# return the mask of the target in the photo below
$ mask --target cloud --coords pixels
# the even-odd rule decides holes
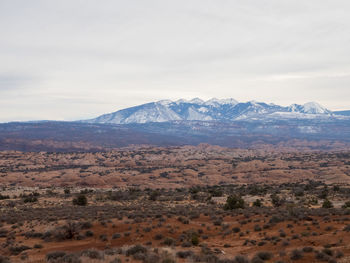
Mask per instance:
[[[110,0],[103,1],[91,0],[86,1],[74,0],[49,1],[41,0],[28,1],[22,0],[0,1],[0,121],[11,119],[49,119],[62,118],[71,119],[97,115],[152,100],[198,97],[206,99],[212,97],[233,97],[241,101],[253,99],[287,104],[308,101],[317,101],[332,109],[350,109],[348,88],[350,29],[350,2],[343,0],[308,1],[252,0],[248,1],[210,0],[173,1],[167,0],[132,1]]]

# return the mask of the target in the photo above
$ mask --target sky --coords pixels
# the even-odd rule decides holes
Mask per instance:
[[[92,118],[102,114],[145,103],[165,99],[177,100],[181,98],[190,99],[196,97],[206,100],[212,98],[233,98],[241,102],[253,100],[286,106],[295,103],[302,104],[313,100],[332,110],[350,110],[350,0],[214,0],[61,0],[57,1],[39,0],[0,0],[0,122],[35,120],[72,120]]]

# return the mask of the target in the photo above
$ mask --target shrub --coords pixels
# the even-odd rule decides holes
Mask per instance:
[[[174,244],[175,242],[175,240],[171,238],[168,238],[168,237],[164,240],[163,244],[164,242],[164,245],[170,246]]]
[[[77,255],[73,254],[68,254],[64,256],[55,260],[52,261],[55,263],[81,263],[81,261]]]
[[[313,247],[304,247],[302,250],[304,251],[302,252],[309,253],[313,251],[314,251]]]
[[[262,260],[270,260],[272,257],[273,256],[272,253],[263,251],[262,251],[260,252],[259,252],[255,255],[256,257],[261,259]]]
[[[337,251],[335,257],[338,258],[342,258],[344,255],[345,254],[341,251]]]
[[[326,199],[325,199],[322,205],[323,208],[333,208],[333,204],[330,200]]]
[[[38,201],[38,198],[34,196],[28,196],[23,199],[24,203],[33,203]]]
[[[193,233],[191,240],[192,245],[197,246],[199,243],[199,238],[197,234]]]
[[[327,261],[331,258],[329,256],[320,251],[316,251],[315,258],[320,261]]]
[[[262,205],[262,203],[260,199],[255,199],[257,200],[253,202],[253,206],[257,207],[261,207]]]
[[[0,237],[7,237],[8,231],[9,230],[4,229],[0,229]]]
[[[241,255],[237,255],[236,257],[235,255],[234,262],[237,263],[249,263],[249,259],[245,256]]]
[[[154,237],[155,240],[159,240],[163,239],[163,235],[161,234],[156,234]]]
[[[74,205],[85,206],[87,205],[87,199],[85,195],[84,194],[80,194],[75,198],[74,198],[72,202],[73,202]]]
[[[64,257],[66,254],[65,252],[61,251],[54,251],[56,252],[51,252],[46,255],[46,257],[47,261],[56,260],[56,259]]]
[[[88,237],[92,237],[94,234],[92,231],[88,230],[85,232],[85,236]]]
[[[92,223],[88,221],[81,223],[81,227],[80,225],[81,229],[88,229],[92,227]]]
[[[290,259],[293,260],[298,260],[302,258],[303,256],[303,255],[302,251],[301,251],[297,249],[296,249],[292,251],[291,254]]]
[[[35,244],[33,247],[37,249],[40,249],[44,247],[40,244]]]
[[[26,250],[31,249],[30,247],[23,245],[22,246],[18,246],[10,247],[9,249],[11,253],[11,254],[16,255],[17,255]]]
[[[177,257],[182,258],[187,258],[193,255],[193,252],[188,250],[189,251],[180,251],[176,253]]]
[[[10,199],[10,196],[8,195],[4,195],[0,194],[0,200]],[[0,260],[0,262],[1,262],[1,261]]]
[[[242,210],[245,206],[245,203],[243,199],[241,197],[234,195],[232,195],[228,197],[226,203],[224,207],[225,210],[230,210],[242,208]]]
[[[254,226],[254,231],[258,232],[262,230],[260,226],[258,224]]]
[[[272,206],[278,207],[282,205],[284,205],[282,204],[286,201],[285,200],[280,198],[277,194],[272,194],[271,196],[270,194],[272,204],[274,205]]]
[[[103,253],[100,252],[100,251],[93,249],[87,249],[89,250],[85,250],[81,252],[81,255],[87,257],[91,259],[97,259],[102,260],[104,258]]]
[[[5,257],[0,255],[0,263],[10,263],[9,259]]]
[[[322,251],[323,253],[329,256],[333,256],[333,251],[332,250],[328,248],[324,248]]]
[[[341,207],[346,208],[350,208],[350,201],[349,201],[345,202],[345,204]]]
[[[232,229],[233,233],[239,233],[240,232],[240,228],[239,227],[235,227]]]
[[[159,192],[155,190],[154,192],[153,190],[149,196],[149,200],[154,201],[158,200],[157,199],[160,195],[160,193]]]
[[[105,234],[101,234],[99,237],[101,241],[105,242],[108,241],[107,235]]]
[[[128,256],[133,255],[137,253],[141,253],[145,254],[147,252],[147,248],[146,248],[141,245],[138,244],[130,248],[126,251],[126,255]]]
[[[117,239],[121,237],[121,234],[119,233],[115,233],[112,235],[112,239]]]

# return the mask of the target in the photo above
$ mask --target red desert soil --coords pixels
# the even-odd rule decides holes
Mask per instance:
[[[332,152],[319,152],[309,151],[305,152],[289,151],[229,149],[215,146],[202,145],[197,147],[190,146],[163,148],[150,147],[131,149],[124,149],[107,152],[86,153],[6,152],[0,152],[0,185],[8,186],[10,185],[35,187],[64,186],[96,187],[100,188],[127,187],[174,188],[195,185],[208,185],[229,184],[297,182],[308,179],[331,183],[350,184],[350,151]]]

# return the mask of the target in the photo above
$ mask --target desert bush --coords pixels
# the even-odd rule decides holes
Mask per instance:
[[[101,260],[105,258],[104,257],[103,253],[97,250],[93,249],[87,249],[89,250],[85,250],[81,252],[81,256],[83,256],[87,257],[91,259],[97,259]]]
[[[177,220],[182,223],[185,224],[189,224],[189,220],[186,218],[180,216],[180,218],[179,216]]]
[[[8,258],[1,255],[0,256],[0,263],[10,263],[10,260]]]
[[[80,194],[75,198],[74,198],[72,202],[73,202],[73,205],[84,206],[88,205],[87,204],[87,198],[84,194]]]
[[[9,248],[9,252],[10,251],[12,255],[18,255],[22,252],[26,250],[32,249],[31,248],[31,247],[23,245],[19,246],[14,246]]]
[[[335,255],[336,258],[342,258],[344,255],[345,254],[341,251],[337,251]]]
[[[47,260],[50,263],[81,263],[81,261],[80,259],[77,255],[73,254],[66,254],[61,257],[57,257],[59,258]]]
[[[263,262],[265,261],[260,258],[256,256],[254,256],[251,261],[251,263],[265,263]]]
[[[343,231],[350,232],[350,224],[346,225],[343,229]]]
[[[24,236],[27,238],[42,238],[43,234],[43,233],[31,231],[27,231],[29,232],[24,233]]]
[[[88,221],[80,223],[80,228],[83,229],[88,229],[92,227],[93,226],[91,222]]]
[[[249,263],[249,259],[245,256],[241,255],[237,255],[236,257],[235,255],[234,262],[235,263]]]
[[[180,258],[187,258],[192,256],[193,254],[193,252],[189,250],[185,251],[180,251],[176,253],[176,256]]]
[[[266,261],[264,260],[269,260],[273,257],[272,253],[264,251],[260,251],[262,252],[258,252],[255,256],[255,257],[260,258],[260,259]]]
[[[345,202],[345,204],[341,207],[344,208],[350,208],[350,201],[349,201]]]
[[[275,193],[270,195],[271,201],[274,207],[278,207],[283,205],[285,202],[285,200],[281,198],[276,194]]]
[[[324,248],[322,251],[322,253],[323,253],[329,256],[333,256],[333,254],[334,254],[332,250],[328,248]]]
[[[164,245],[169,246],[173,245],[175,242],[176,241],[172,238],[167,237],[163,242]]]
[[[105,242],[108,241],[107,235],[105,234],[101,234],[99,237],[101,241]]]
[[[191,239],[191,241],[192,245],[197,246],[199,243],[199,238],[197,233],[193,233]]]
[[[24,198],[23,201],[25,203],[33,203],[38,201],[38,198],[35,196],[28,196]]]
[[[328,261],[330,258],[328,255],[320,251],[316,251],[315,258],[320,261]]]
[[[159,240],[163,239],[163,235],[161,234],[156,234],[154,237],[155,240]]]
[[[66,254],[66,252],[60,251],[53,251],[55,252],[51,252],[46,255],[46,260],[49,262],[57,259],[60,258],[64,257]]]
[[[0,194],[0,200],[10,199],[10,196],[8,195],[4,195]]]
[[[239,209],[239,208],[243,209],[245,207],[245,203],[243,199],[240,196],[232,195],[227,198],[226,203],[224,206],[224,209],[227,210]]]
[[[256,207],[261,207],[262,205],[262,203],[260,199],[256,199],[253,203],[253,206]]]
[[[302,252],[309,253],[314,251],[313,247],[305,247],[301,250],[304,251]]]
[[[85,237],[90,237],[94,236],[94,233],[92,231],[88,230],[85,232]]]
[[[143,254],[147,253],[147,248],[142,246],[143,245],[136,244],[138,245],[133,246],[126,251],[126,254],[127,256],[134,255],[137,253],[143,253]]]
[[[33,247],[37,249],[40,249],[44,247],[40,244],[35,244]]]
[[[322,205],[323,208],[333,208],[333,204],[330,200],[326,199],[325,199]]]
[[[161,194],[157,191],[155,190],[151,192],[149,196],[149,200],[154,201],[156,201],[160,195]]]
[[[119,233],[115,233],[112,235],[112,239],[117,239],[121,237],[121,234]]]
[[[234,227],[232,230],[233,233],[239,233],[240,232],[240,228],[238,227]]]
[[[256,224],[254,227],[254,231],[258,232],[262,230],[260,226],[261,225]]]
[[[9,230],[4,229],[0,229],[0,238],[3,237],[7,237],[8,231]]]
[[[298,260],[302,258],[303,256],[303,254],[301,250],[295,249],[291,252],[290,259],[293,260]]]

